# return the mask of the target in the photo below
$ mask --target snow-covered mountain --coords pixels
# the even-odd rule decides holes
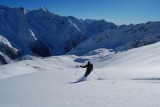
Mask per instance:
[[[71,50],[68,54],[70,54],[83,55],[96,49],[102,48],[106,48],[111,50],[112,51],[124,51],[133,48],[135,48],[143,46],[150,44],[156,43],[156,42],[160,41],[160,22],[146,22],[148,23],[134,25],[132,24],[128,25],[124,25],[120,26],[116,29],[108,30],[104,32],[97,34],[91,37],[85,41],[81,43],[75,48]]]
[[[0,106],[5,107],[83,107],[156,107],[160,106],[159,98],[160,96],[160,87],[159,83],[160,77],[160,41],[160,22],[149,22],[144,24],[115,26],[113,23],[109,23],[103,20],[80,20],[74,17],[62,17],[55,14],[51,13],[45,8],[41,8],[37,10],[30,11],[23,8],[11,8],[4,6],[0,6],[0,63],[5,64],[17,58],[22,59],[21,61],[1,66],[0,67]],[[85,81],[77,82],[84,74],[86,70],[78,67],[87,63],[87,61],[91,61],[94,65],[94,69]],[[29,55],[49,56],[50,55],[59,55],[61,56],[54,56],[43,58],[34,57]],[[60,55],[65,53],[69,52],[65,55]],[[75,56],[77,55],[84,55],[82,56]]]
[[[72,16],[64,17],[58,15],[50,12],[45,8],[42,7],[37,10],[28,10],[22,7],[18,8],[12,8],[5,6],[0,6],[0,63],[3,64],[7,63],[24,55],[31,55],[40,56],[44,57],[54,55],[72,54],[76,55],[93,54],[92,50],[93,51],[100,48],[105,48],[111,51],[115,51],[117,52],[139,47],[146,45],[155,43],[160,41],[160,22],[150,22],[134,25],[133,24],[127,25],[116,26],[115,24],[108,22],[104,20],[97,20],[85,19],[87,20],[78,19]]]
[[[93,35],[104,31],[108,29],[113,29],[118,27],[115,24],[107,22],[103,20],[83,20],[70,16],[66,17],[62,17],[53,13],[49,12],[46,8],[41,8],[37,10],[33,10],[31,11],[26,9],[22,7],[18,8],[12,8],[5,6],[0,6],[0,35],[4,38],[9,42],[10,46],[17,50],[17,52],[21,54],[22,55],[36,55],[45,57],[46,56],[55,55],[59,55],[64,54],[81,42]],[[11,57],[6,54],[6,52],[2,51],[6,49],[4,49],[0,49],[0,52],[6,55],[12,59]],[[16,58],[18,57],[14,57],[14,59]]]

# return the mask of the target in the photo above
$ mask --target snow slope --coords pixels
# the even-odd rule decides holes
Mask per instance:
[[[72,55],[57,56],[45,58],[35,58],[31,60],[25,60],[10,64],[2,66],[0,66],[0,104],[1,107],[76,107],[140,107],[159,107],[160,105],[159,99],[160,95],[160,87],[159,83],[160,77],[160,55],[160,42],[139,48],[129,50],[125,52],[121,52],[115,53],[110,51],[106,49],[100,49],[93,51],[87,55],[79,57]],[[77,75],[75,75],[78,69],[77,67],[82,64],[89,60],[94,64],[94,72],[91,73],[86,81],[81,82],[77,83],[73,83],[84,74],[85,69],[80,69]],[[103,80],[98,80],[100,75]]]
[[[117,51],[124,51],[130,49],[139,47],[144,46],[146,45],[155,43],[160,41],[160,22],[146,22],[148,23],[133,25],[134,24],[118,26],[120,27],[117,29],[108,30],[104,32],[97,34],[91,37],[83,42],[82,42],[76,47],[71,50],[68,54],[84,55],[85,54],[96,49],[103,48],[112,49],[110,50]]]

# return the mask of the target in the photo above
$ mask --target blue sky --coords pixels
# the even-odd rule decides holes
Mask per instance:
[[[19,7],[21,6],[26,8],[30,10],[34,9],[38,9],[39,7],[43,6],[49,9],[49,11],[50,11],[63,16],[74,16],[78,18],[87,19],[85,18],[94,19],[104,19],[107,21],[112,22],[119,25],[122,24],[129,24],[131,23],[135,24],[140,23],[144,23],[150,21],[160,21],[160,0],[0,0],[0,5],[4,5],[12,7]]]

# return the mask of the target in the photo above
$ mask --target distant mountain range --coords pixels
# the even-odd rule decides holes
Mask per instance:
[[[40,8],[37,10],[33,10],[31,11],[26,9],[22,7],[16,8],[12,8],[5,6],[0,6],[0,38],[1,36],[0,43],[0,57],[1,63],[7,63],[7,59],[15,59],[23,55],[35,55],[44,57],[54,55],[60,55],[64,54],[69,51],[83,41],[95,34],[97,34],[106,30],[118,28],[115,24],[107,22],[104,20],[89,20],[91,19],[84,20],[78,19],[74,17],[70,16],[66,17],[62,17],[53,13],[49,12],[46,8]]]
[[[52,13],[45,8],[40,8],[37,10],[28,10],[22,7],[17,8],[13,8],[5,6],[0,6],[0,63],[5,64],[10,62],[25,55],[29,55],[45,57],[55,55],[72,54],[79,55],[83,55],[89,52],[99,48],[105,48],[110,49],[114,51],[121,51],[142,46],[154,43],[160,41],[160,22],[148,22],[144,24],[130,25],[126,25],[118,26],[113,23],[102,20],[96,20],[88,19],[84,20],[76,18],[72,16],[65,17]]]
[[[101,33],[94,35],[88,39],[81,43],[75,48],[71,50],[68,54],[83,55],[96,49],[102,48],[106,48],[116,52],[121,51],[126,51],[126,50],[139,47],[155,43],[160,41],[160,22],[148,22],[144,24],[140,24],[134,25],[133,24],[127,25],[123,25],[118,27],[117,29],[107,30]]]

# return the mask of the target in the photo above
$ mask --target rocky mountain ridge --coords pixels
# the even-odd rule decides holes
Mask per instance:
[[[43,57],[54,55],[62,55],[69,51],[83,41],[94,35],[109,29],[115,29],[118,27],[114,24],[109,22],[107,22],[104,20],[89,20],[91,19],[84,20],[76,18],[72,16],[65,17],[57,15],[53,13],[52,13],[45,8],[40,8],[37,10],[28,10],[22,7],[16,8],[12,8],[5,6],[0,6],[0,35],[4,38],[9,42],[10,46],[5,46],[5,47],[1,44],[0,48],[1,46],[0,52],[3,59],[7,59],[3,56],[6,56],[11,59],[15,59],[19,57],[19,56],[28,55],[42,56]],[[11,54],[16,54],[15,56],[11,56],[4,51],[6,49],[2,49],[2,47],[5,48],[12,50],[11,48],[16,49],[17,54],[11,51],[10,55]],[[0,40],[2,43],[3,41],[4,40]]]

